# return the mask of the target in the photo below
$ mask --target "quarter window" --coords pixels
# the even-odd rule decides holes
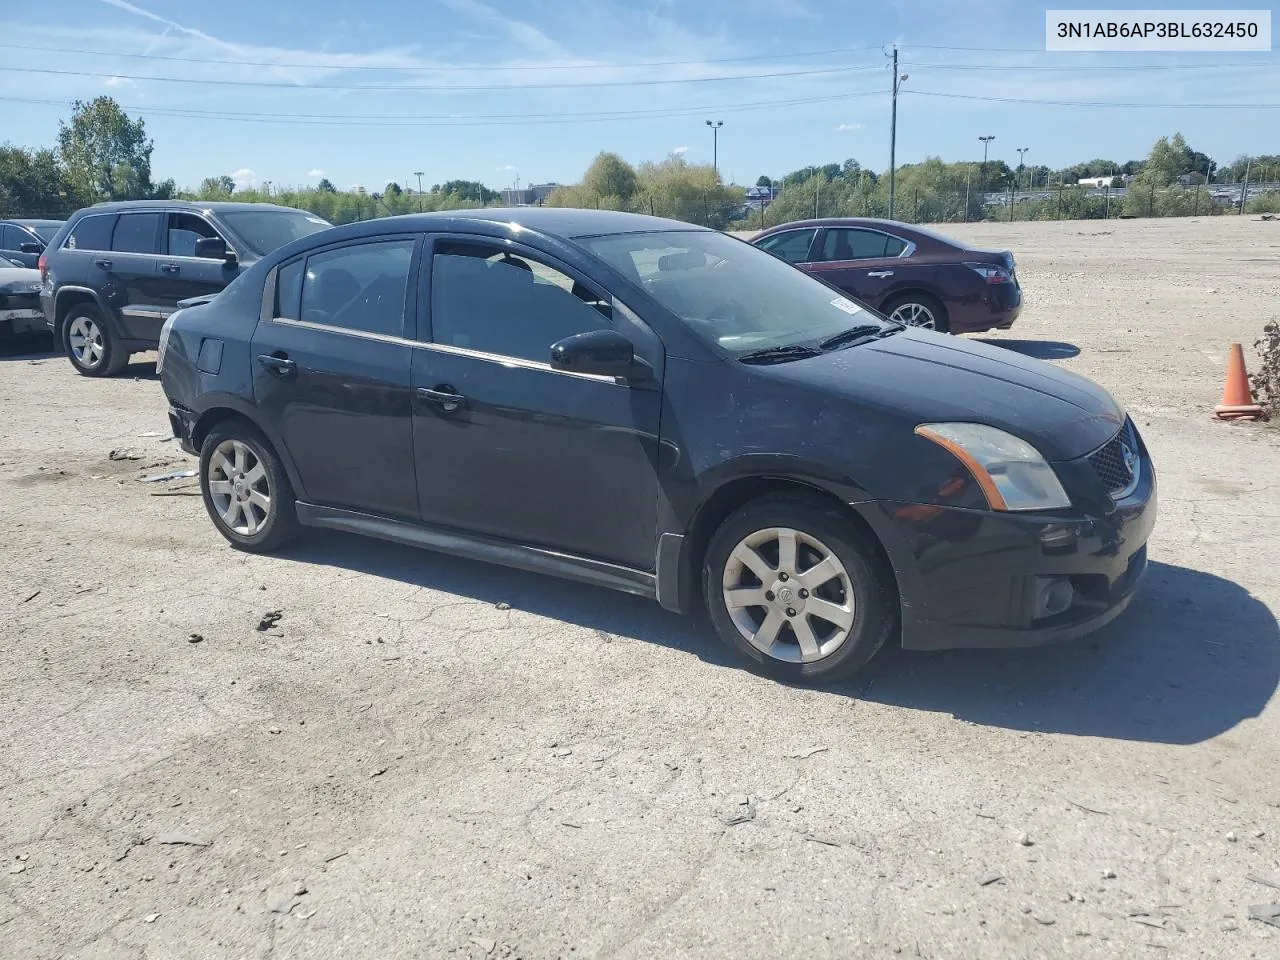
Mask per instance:
[[[765,250],[792,263],[800,263],[808,261],[808,252],[817,229],[806,229],[786,232],[772,236],[761,242],[759,246]]]
[[[157,243],[161,213],[138,213],[136,214],[122,214],[119,218],[112,236],[111,249],[116,252],[146,254],[158,254]]]
[[[876,231],[851,228],[829,228],[824,237],[820,259],[825,262],[833,262],[890,257],[898,256],[906,247],[905,242],[896,237]]]
[[[433,338],[438,343],[548,364],[552,345],[569,336],[609,326],[610,303],[558,269],[522,253],[516,255],[489,244],[441,243],[436,247],[431,276],[431,318]]]
[[[217,238],[218,234],[208,222],[201,217],[186,213],[170,213],[168,223],[168,253],[173,256],[194,257],[197,240],[204,238]]]
[[[403,336],[406,291],[415,242],[411,239],[353,245],[313,255],[307,259],[302,285],[298,320],[338,327],[361,332],[397,336]],[[280,273],[282,282],[290,279],[285,274],[292,264]],[[288,305],[281,299],[281,308]]]
[[[111,235],[116,218],[113,214],[86,216],[80,219],[71,230],[65,242],[65,246],[70,249],[97,251],[106,251],[111,249]]]

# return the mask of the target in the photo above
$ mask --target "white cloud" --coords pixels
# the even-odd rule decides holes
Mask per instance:
[[[442,4],[481,23],[503,30],[509,38],[531,50],[543,55],[558,56],[564,55],[563,48],[534,25],[517,19],[508,13],[499,11],[478,0],[439,0]]]
[[[517,169],[514,165],[510,164],[506,164],[499,166],[495,169],[500,172],[513,172]]]
[[[860,130],[864,128],[864,124],[860,123],[841,123],[835,128],[837,132],[847,132]]]
[[[247,168],[241,168],[230,174],[238,189],[242,189],[254,186],[257,182],[257,175],[254,170]]]
[[[111,88],[136,86],[135,81],[129,78],[116,76],[109,76],[104,82],[106,86]]]
[[[306,175],[310,179],[320,179],[324,177],[324,170],[318,169],[313,169]]]
[[[227,43],[213,36],[152,13],[124,0],[100,0],[105,4],[127,12],[164,25],[167,29],[171,29],[183,34],[221,46],[231,50],[237,49],[233,44]]]
[[[687,145],[682,145],[674,148],[671,153],[676,156],[682,156],[688,152],[689,148]]]

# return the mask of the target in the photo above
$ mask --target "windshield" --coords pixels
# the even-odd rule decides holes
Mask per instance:
[[[673,231],[583,238],[579,242],[625,275],[638,282],[647,293],[699,333],[736,357],[774,348],[807,346],[816,347],[854,327],[896,329],[831,288],[784,261],[745,242],[711,231]]]
[[[63,223],[52,223],[50,224],[36,224],[29,226],[35,233],[47,243],[52,240],[55,235],[61,227]]]
[[[256,253],[263,256],[293,241],[330,228],[331,224],[320,218],[302,211],[286,210],[270,210],[252,211],[220,212],[219,217]]]

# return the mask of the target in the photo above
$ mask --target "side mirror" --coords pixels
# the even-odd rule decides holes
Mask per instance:
[[[229,251],[224,240],[219,237],[203,237],[196,240],[194,254],[198,258],[226,260],[229,264],[236,261],[235,252]]]
[[[20,244],[19,251],[24,254],[39,254],[43,252],[43,248],[41,244],[34,242],[25,242]]]
[[[643,379],[646,372],[650,370],[647,364],[635,357],[634,346],[628,338],[613,330],[594,330],[568,337],[551,346],[551,365],[553,369],[566,371],[632,379]]]

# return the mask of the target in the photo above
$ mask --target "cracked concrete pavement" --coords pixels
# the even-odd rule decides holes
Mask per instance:
[[[190,465],[162,436],[165,406],[148,357],[111,382],[80,379],[60,357],[0,357],[0,509],[8,530],[0,560],[0,760],[5,814],[0,832],[0,953],[24,958],[755,957],[1280,957],[1280,931],[1247,916],[1250,905],[1280,901],[1280,864],[1280,627],[1279,433],[1272,427],[1212,422],[1229,341],[1251,343],[1275,311],[1280,224],[1227,220],[950,226],[950,233],[1015,250],[1029,303],[1014,332],[990,338],[1095,377],[1131,408],[1157,458],[1161,504],[1149,578],[1131,611],[1092,639],[1058,648],[1018,652],[882,653],[857,680],[825,692],[782,687],[741,670],[704,629],[635,598],[352,537],[315,534],[279,557],[232,552],[212,529],[191,480],[142,485],[135,478]],[[259,631],[262,614],[276,609],[280,623]]]

